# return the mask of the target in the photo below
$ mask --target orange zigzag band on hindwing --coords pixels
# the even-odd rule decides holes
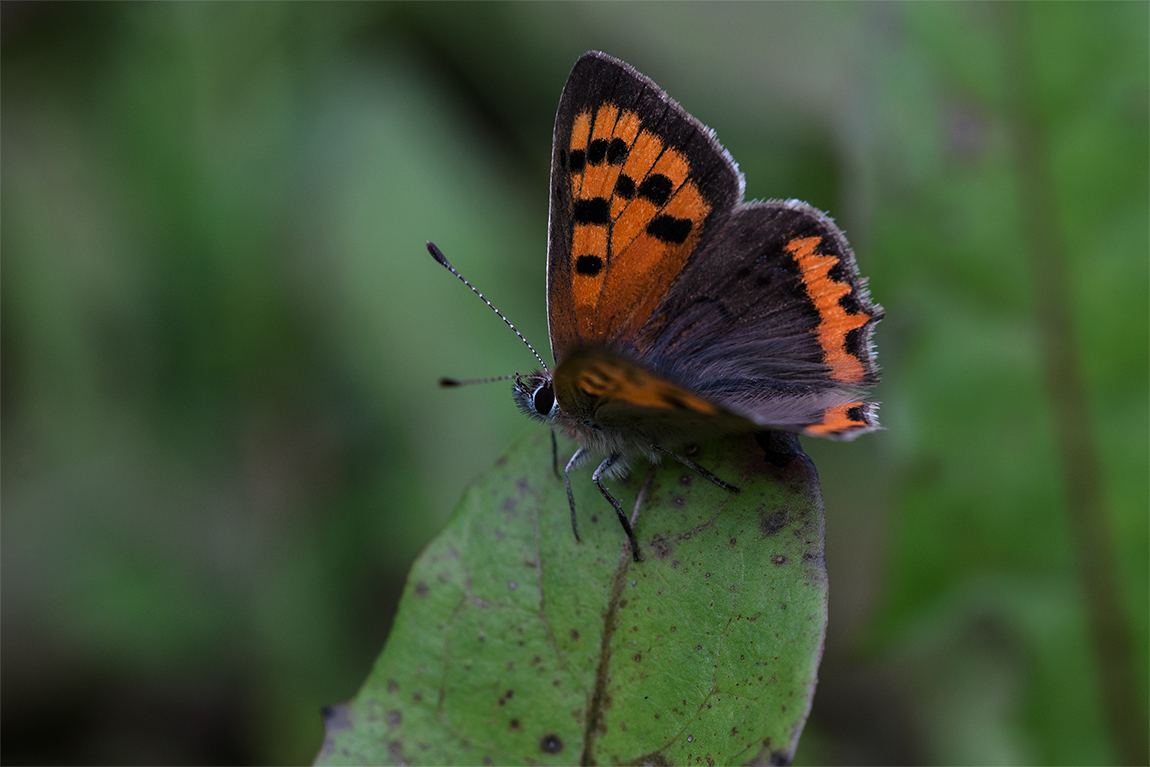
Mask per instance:
[[[840,257],[832,254],[827,255],[816,252],[823,238],[815,236],[793,240],[785,245],[785,249],[793,256],[801,271],[802,280],[820,318],[819,326],[815,331],[824,354],[823,362],[831,368],[831,378],[846,383],[859,383],[865,378],[865,372],[862,361],[846,349],[847,334],[863,326],[872,318],[868,315],[850,313],[839,304],[840,299],[852,291],[852,286],[833,280],[829,275],[830,269],[840,262]]]
[[[823,420],[819,423],[813,424],[803,429],[803,433],[819,436],[827,436],[837,434],[844,434],[854,429],[869,426],[864,413],[865,402],[852,402],[830,407],[823,413]]]

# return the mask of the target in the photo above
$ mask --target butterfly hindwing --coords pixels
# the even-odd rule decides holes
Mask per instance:
[[[587,53],[576,64],[564,89],[556,120],[553,155],[548,272],[548,304],[552,350],[558,362],[579,346],[612,345],[634,336],[644,326],[714,222],[724,217],[742,198],[742,178],[732,160],[710,132],[653,83],[626,64],[600,53]]]
[[[668,439],[699,441],[738,431],[749,431],[755,427],[753,422],[648,371],[624,358],[598,347],[585,347],[573,351],[555,370],[553,380],[555,395],[565,413],[578,417],[608,431],[625,431],[630,441],[640,443],[661,442]]]
[[[875,405],[863,401],[864,391],[878,380],[871,339],[873,328],[883,315],[882,308],[872,302],[844,235],[827,215],[798,200],[740,205],[712,234],[688,263],[676,283],[625,353],[645,368],[758,423],[829,437],[849,437],[877,427]]]

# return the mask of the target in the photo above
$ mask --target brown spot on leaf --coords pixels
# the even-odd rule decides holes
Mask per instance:
[[[771,555],[770,560],[773,565],[780,566],[784,565],[786,563],[787,559],[785,555],[776,554]]]
[[[542,737],[540,741],[540,747],[543,752],[550,754],[559,754],[563,749],[563,742],[556,734],[550,733]]]
[[[390,694],[395,694],[398,690],[398,683],[393,679],[389,679],[387,686],[387,692]]]
[[[511,719],[509,725],[511,730],[520,731],[521,729],[521,725],[519,719]]]
[[[780,510],[768,515],[761,515],[759,522],[760,529],[764,535],[769,537],[777,534],[785,527],[787,520],[787,516],[785,512]]]
[[[577,641],[580,637],[580,633],[576,629],[572,629],[570,632],[571,639]]]
[[[683,507],[685,504],[685,499],[681,496],[674,496],[672,499],[672,504],[677,507]]]
[[[642,661],[642,654],[640,653],[636,653],[633,657],[633,661],[637,663]]]
[[[402,713],[398,710],[392,710],[387,713],[387,724],[389,731],[394,729],[402,723]]]
[[[415,594],[420,597],[423,597],[427,595],[429,591],[428,585],[425,582],[421,581],[416,583],[414,590]]]

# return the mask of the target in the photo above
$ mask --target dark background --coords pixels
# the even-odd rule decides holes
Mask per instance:
[[[8,763],[300,763],[312,761],[323,737],[319,707],[352,697],[383,644],[408,565],[444,522],[465,485],[528,428],[502,385],[444,391],[436,379],[526,372],[534,362],[516,338],[422,249],[430,238],[541,348],[546,346],[544,275],[551,123],[569,67],[590,47],[626,59],[714,129],[746,173],[748,198],[799,197],[829,211],[846,231],[887,319],[878,326],[883,431],[849,444],[804,440],[821,473],[827,511],[830,627],[815,708],[797,756],[798,763],[1105,763],[1145,761],[1148,677],[1150,333],[1150,6],[1144,3],[974,4],[6,4],[2,5],[2,455],[2,762]]]

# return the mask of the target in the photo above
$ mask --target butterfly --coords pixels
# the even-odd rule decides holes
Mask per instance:
[[[561,96],[554,129],[547,268],[547,302],[550,342],[556,366],[513,377],[513,399],[525,414],[552,427],[572,439],[579,445],[564,471],[573,530],[578,537],[570,473],[594,456],[604,456],[591,479],[615,510],[637,562],[640,549],[623,508],[601,480],[626,473],[632,460],[673,458],[729,491],[737,490],[675,450],[732,433],[777,430],[844,440],[878,428],[877,403],[866,401],[867,390],[879,380],[871,333],[884,312],[870,297],[845,236],[828,215],[797,199],[743,203],[744,180],[735,162],[713,133],[651,81],[627,64],[600,52],[587,52],[576,62]],[[430,242],[432,255],[463,280]]]

